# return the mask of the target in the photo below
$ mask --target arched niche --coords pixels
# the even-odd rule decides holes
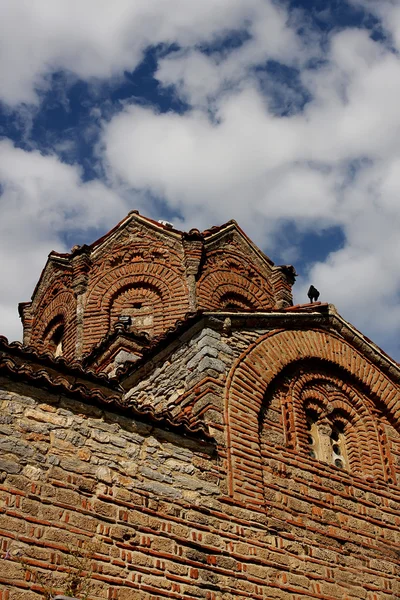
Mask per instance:
[[[46,328],[43,334],[43,349],[48,352],[54,355],[55,357],[62,356],[63,354],[65,343],[65,320],[63,315],[56,315],[50,322]]]
[[[255,307],[250,299],[244,293],[236,291],[229,290],[221,296],[219,302],[221,309],[230,310],[255,310]]]
[[[140,331],[144,331],[152,335],[158,334],[162,332],[164,317],[162,307],[163,303],[163,299],[159,289],[150,283],[144,284],[139,283],[122,286],[111,300],[109,315],[110,319],[109,326],[111,330],[121,316],[126,316],[130,318],[131,322],[129,328]]]
[[[342,370],[346,374],[351,376],[372,400],[375,406],[380,403],[399,431],[400,425],[400,393],[397,385],[357,350],[335,334],[321,330],[284,330],[269,333],[261,337],[238,358],[229,375],[225,395],[225,407],[228,485],[229,494],[243,501],[261,505],[264,497],[260,432],[260,422],[263,418],[263,403],[269,387],[280,373],[289,365],[312,359],[323,361],[326,366]],[[299,426],[296,422],[296,414],[302,414],[290,409],[286,418],[293,421],[287,430],[299,431]],[[382,464],[381,449],[377,449],[379,456],[375,455],[372,461],[379,471]],[[374,427],[380,441],[384,439],[374,416]],[[299,435],[289,442],[289,447],[296,448],[299,441]],[[281,440],[285,445],[289,441],[282,435]],[[280,400],[284,402],[285,390]],[[383,456],[383,461],[386,465],[387,457]]]
[[[273,307],[274,299],[267,286],[266,282],[261,286],[245,276],[235,272],[220,269],[210,273],[199,281],[197,289],[199,307],[211,310],[217,310],[226,308],[226,304],[229,303],[229,299],[240,307],[253,310]]]
[[[60,355],[61,351],[63,356],[70,361],[74,358],[76,335],[76,299],[71,291],[63,289],[54,294],[48,293],[42,301],[42,306],[38,308],[32,328],[32,335],[30,343],[35,346],[41,351],[45,351],[55,354]],[[61,340],[62,348],[59,345]]]
[[[127,309],[130,302],[133,310],[133,304],[152,305],[154,310],[153,317],[153,334],[158,335],[173,325],[178,319],[183,317],[189,310],[188,299],[188,292],[183,276],[174,269],[161,263],[154,262],[150,263],[134,261],[108,270],[94,281],[89,283],[89,290],[84,309],[84,343],[83,352],[89,352],[94,345],[100,342],[109,331],[116,316],[116,311],[123,308]]]
[[[260,435],[261,447],[267,447],[277,439],[283,450],[293,451],[311,464],[332,466],[358,476],[371,477],[392,483],[394,475],[392,470],[384,462],[384,457],[388,450],[387,446],[380,437],[378,427],[379,415],[381,408],[371,400],[365,387],[360,385],[356,378],[341,367],[320,359],[306,359],[291,363],[281,371],[269,385],[262,404],[260,420]]]

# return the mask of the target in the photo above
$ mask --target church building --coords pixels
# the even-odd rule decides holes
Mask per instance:
[[[317,302],[293,306],[292,289],[296,274],[292,266],[277,266],[252,243],[235,221],[204,231],[181,232],[165,221],[156,222],[134,211],[94,244],[74,247],[68,255],[51,252],[30,300],[18,306],[23,325],[23,343],[0,340],[0,600],[46,600],[60,594],[84,600],[390,600],[400,599],[400,366],[338,314],[333,305]]]

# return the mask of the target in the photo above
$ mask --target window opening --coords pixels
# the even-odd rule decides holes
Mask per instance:
[[[332,463],[337,467],[343,469],[348,468],[348,464],[346,448],[344,432],[343,427],[338,424],[333,424],[331,433],[330,438],[332,455],[331,456]]]
[[[63,342],[62,337],[63,339],[64,330],[63,326],[61,326],[56,329],[51,339],[51,345],[53,349],[55,358],[63,355]]]
[[[321,459],[320,452],[320,438],[317,423],[317,414],[313,411],[308,411],[306,415],[307,421],[307,430],[308,452],[311,457],[317,459]]]
[[[347,456],[344,429],[343,424],[333,422],[325,416],[322,420],[315,411],[311,410],[306,412],[307,438],[307,445],[308,453],[310,457],[335,466],[341,469],[348,469],[349,465]]]

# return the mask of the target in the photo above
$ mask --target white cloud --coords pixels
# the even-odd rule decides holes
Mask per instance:
[[[1,333],[13,339],[20,338],[20,328],[17,315],[17,302],[29,300],[49,252],[53,249],[60,251],[68,251],[62,238],[64,231],[100,227],[104,228],[125,215],[129,208],[117,195],[99,182],[82,182],[80,168],[61,163],[56,156],[43,156],[38,151],[27,152],[17,148],[7,141],[1,141],[0,146],[0,180],[2,188],[0,199],[0,255],[7,258],[0,261],[0,280],[8,283],[2,287],[0,306]]]
[[[192,47],[170,55],[159,61],[159,66],[156,76],[163,85],[176,87],[181,97],[188,101],[193,106],[203,106],[214,99],[219,93],[230,90],[235,86],[242,87],[247,80],[254,79],[253,68],[260,65],[264,65],[268,60],[275,60],[290,64],[301,65],[309,56],[308,45],[312,45],[310,40],[302,40],[288,24],[288,16],[286,12],[275,4],[266,2],[257,6],[257,11],[253,11],[253,19],[247,26],[248,39],[239,47],[230,51],[215,52],[206,56],[198,48]]]
[[[119,77],[124,69],[133,70],[149,45],[176,44],[182,49],[159,60],[157,74],[160,84],[173,90],[192,107],[185,114],[160,114],[151,108],[128,105],[103,126],[98,156],[107,173],[107,185],[100,182],[83,183],[78,166],[66,166],[55,156],[42,156],[37,152],[24,152],[3,141],[0,145],[0,182],[3,187],[0,250],[11,255],[0,276],[11,282],[1,300],[0,314],[8,322],[10,305],[26,298],[26,290],[32,290],[50,247],[62,248],[62,231],[69,227],[111,226],[147,192],[164,199],[170,211],[183,215],[179,227],[206,227],[234,217],[254,239],[274,257],[281,224],[293,218],[299,230],[323,232],[326,227],[341,226],[346,238],[344,247],[321,261],[316,247],[315,263],[309,274],[300,278],[296,300],[306,301],[306,288],[311,281],[321,290],[321,299],[336,303],[342,314],[398,355],[400,273],[397,267],[400,245],[398,241],[400,174],[399,126],[400,60],[387,41],[374,41],[365,30],[351,28],[331,34],[327,50],[321,51],[320,41],[298,12],[290,16],[275,2],[263,0],[205,0],[201,2],[146,0],[121,0],[111,3],[101,0],[61,0],[57,2],[0,0],[6,18],[0,22],[0,98],[12,106],[21,102],[38,103],[37,89],[46,87],[50,73],[60,68],[85,79]],[[299,69],[301,82],[311,98],[304,110],[295,106],[285,117],[278,114],[274,92],[289,106],[302,97],[291,81],[275,84],[273,74],[255,70],[271,59]],[[353,0],[376,13],[400,50],[400,8],[390,1]],[[199,44],[217,42],[231,30],[247,30],[248,38],[236,49],[202,53]],[[306,68],[311,56],[324,61],[318,68]],[[295,29],[300,23],[308,33],[299,38]]]
[[[343,228],[346,238],[345,247],[329,256],[325,262],[316,262],[309,275],[300,279],[296,300],[306,301],[305,291],[311,280],[323,291],[323,299],[337,303],[339,310],[378,340],[393,347],[400,325],[396,301],[400,288],[400,275],[396,268],[400,248],[397,237],[400,215],[397,191],[400,187],[398,133],[400,125],[397,102],[400,90],[400,59],[381,44],[371,39],[366,31],[350,29],[333,35],[324,67],[302,71],[302,81],[313,97],[303,112],[283,118],[272,114],[249,68],[250,63],[239,58],[245,47],[237,50],[234,63],[231,54],[217,61],[215,57],[202,55],[197,51],[170,57],[161,62],[158,76],[167,86],[176,83],[177,92],[195,107],[183,115],[157,113],[149,108],[128,107],[105,126],[103,144],[109,173],[135,187],[146,188],[165,198],[170,207],[179,208],[190,226],[195,215],[199,226],[234,216],[272,254],[282,220],[294,219],[299,229],[314,231],[337,225]]]
[[[377,2],[374,0],[349,0],[351,4],[368,12],[378,18],[379,25],[382,26],[383,32],[381,30],[379,34],[383,34],[385,38],[385,42],[389,45],[393,44],[398,51],[400,50],[400,7],[397,0],[380,0]]]
[[[400,274],[398,266],[400,253],[400,239],[398,235],[400,224],[399,192],[400,188],[400,154],[389,160],[380,161],[359,173],[353,184],[345,190],[342,212],[342,220],[348,242],[344,248],[331,254],[325,262],[317,263],[312,269],[309,277],[321,291],[322,300],[336,303],[343,315],[398,356],[399,352],[398,338],[400,319]],[[298,291],[305,297],[306,281]]]
[[[1,0],[0,41],[0,99],[9,104],[16,104],[21,102],[36,103],[38,99],[36,91],[47,87],[47,77],[52,71],[63,70],[70,71],[82,79],[119,77],[125,70],[133,70],[141,60],[143,51],[150,45],[175,43],[185,47],[216,39],[230,30],[241,28],[246,23],[250,22],[258,36],[267,35],[270,47],[289,55],[292,42],[283,24],[278,10],[272,8],[272,1],[258,0],[203,0],[199,2],[189,2],[185,0],[115,0],[111,2],[104,0],[59,0],[52,2],[45,0],[31,0],[27,1]]]

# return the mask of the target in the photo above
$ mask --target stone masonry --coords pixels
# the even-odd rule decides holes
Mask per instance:
[[[45,598],[46,582],[52,580],[54,592],[64,593],[71,556],[78,550],[90,549],[85,576],[89,584],[87,600],[313,600],[397,600],[400,596],[400,367],[338,314],[332,305],[317,303],[292,307],[287,292],[291,269],[274,266],[242,235],[236,225],[186,234],[171,232],[135,214],[88,250],[48,262],[30,305],[22,308],[27,346],[0,340],[0,600],[38,600]],[[181,281],[174,289],[180,304],[165,304],[165,276],[154,287],[148,278],[156,273],[120,236],[132,234],[145,231],[143,248],[150,252],[146,235],[160,240],[148,264],[167,264],[158,256],[167,240]],[[122,331],[113,328],[123,309],[138,327]],[[120,280],[107,278],[106,269],[127,276],[108,301],[106,291]],[[53,293],[57,268],[65,269],[65,290]],[[89,282],[94,276],[105,285],[99,297]],[[97,253],[105,272],[92,272]],[[127,258],[122,268],[114,246]],[[91,350],[78,361],[78,347]],[[77,255],[79,266],[67,274]]]

